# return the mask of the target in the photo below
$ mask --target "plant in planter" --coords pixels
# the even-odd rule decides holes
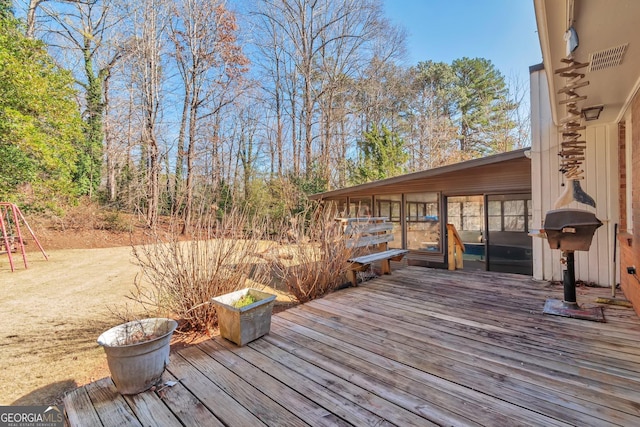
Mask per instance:
[[[255,296],[249,293],[248,293],[233,303],[233,307],[237,308],[241,308],[252,304],[258,301]]]
[[[129,322],[112,328],[100,335],[97,341],[104,348],[111,376],[118,391],[122,394],[136,394],[142,392],[159,383],[166,366],[169,362],[170,339],[178,324],[175,320],[163,318],[150,318]]]
[[[212,299],[212,303],[216,305],[220,335],[240,346],[244,345],[268,333],[270,329],[272,309],[277,296],[251,288],[247,288],[238,291],[218,296]]]

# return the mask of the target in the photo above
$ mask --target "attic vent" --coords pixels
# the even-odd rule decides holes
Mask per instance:
[[[621,64],[623,56],[629,43],[597,52],[591,53],[589,58],[590,64],[588,71],[596,71],[617,66]]]

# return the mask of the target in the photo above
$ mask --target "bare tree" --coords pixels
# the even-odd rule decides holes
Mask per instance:
[[[314,86],[319,88],[316,92],[318,107],[320,114],[319,120],[321,125],[319,155],[321,165],[328,165],[321,169],[323,179],[330,184],[331,171],[337,160],[332,154],[335,150],[334,146],[344,141],[337,125],[342,117],[354,114],[348,103],[351,99],[349,93],[355,91],[357,80],[373,59],[385,64],[391,64],[395,58],[403,52],[404,35],[390,24],[384,17],[379,3],[371,1],[360,3],[348,2],[334,11],[332,16],[338,19],[331,25],[322,36],[324,42],[319,49],[318,68],[318,82]],[[385,38],[386,46],[381,43],[381,37]]]
[[[409,86],[411,90],[407,97],[409,101],[406,119],[411,160],[409,169],[414,171],[437,167],[450,163],[454,161],[457,145],[456,139],[457,131],[452,119],[453,109],[453,101],[449,95],[453,82],[453,76],[447,64],[427,62],[417,64],[407,75],[407,81],[412,82]]]
[[[146,216],[148,227],[156,228],[158,218],[160,191],[161,150],[158,129],[159,116],[162,108],[163,90],[163,58],[166,40],[165,36],[167,27],[166,18],[168,14],[163,0],[143,0],[133,12],[134,34],[131,48],[134,54],[132,70],[141,112],[141,142],[145,167],[147,184]]]
[[[513,148],[523,148],[531,145],[530,110],[530,106],[528,100],[529,93],[528,82],[524,82],[515,75],[511,75],[507,80],[510,98],[512,102],[519,107],[510,111],[510,118],[516,125],[513,135]]]
[[[106,183],[109,202],[130,210],[134,210],[138,207],[147,203],[139,203],[146,198],[146,190],[140,186],[142,177],[140,173],[143,169],[138,168],[136,160],[137,154],[136,150],[139,146],[141,141],[141,125],[137,83],[136,79],[137,71],[134,61],[119,61],[111,70],[109,78],[105,80],[105,122],[104,127],[105,137]],[[131,58],[137,58],[137,53],[132,51]]]
[[[222,1],[184,0],[173,5],[174,18],[171,28],[171,38],[174,44],[176,64],[181,76],[184,90],[184,98],[177,153],[175,180],[175,189],[178,193],[181,189],[184,162],[186,159],[186,185],[184,203],[184,233],[188,232],[191,224],[194,193],[194,163],[199,135],[198,130],[199,124],[209,116],[216,115],[235,98],[238,80],[246,70],[247,61],[237,43],[237,26],[234,14],[228,10]]]
[[[247,97],[245,103],[238,108],[237,121],[237,157],[240,163],[242,170],[242,181],[245,200],[251,200],[253,194],[251,194],[251,182],[255,177],[257,173],[257,163],[260,153],[259,117],[256,111],[252,108],[251,99]]]
[[[32,38],[35,32],[36,9],[41,9],[48,17],[46,33],[51,42],[50,47],[58,61],[68,67],[65,59],[67,54],[74,58],[76,66],[71,67],[82,90],[83,98],[81,102],[85,124],[85,141],[81,148],[76,181],[81,185],[81,190],[91,197],[100,184],[103,159],[103,144],[105,143],[104,120],[106,106],[105,89],[111,70],[124,53],[119,38],[122,15],[118,3],[114,0],[53,1],[41,0],[29,0],[27,14],[27,34]],[[109,194],[110,201],[115,198],[115,194]],[[106,187],[112,189],[112,184]]]
[[[353,113],[351,103],[356,84],[373,57],[377,57],[382,61],[393,61],[403,50],[404,36],[383,18],[381,3],[376,0],[354,1],[306,0],[262,0],[254,14],[254,22],[261,36],[258,44],[263,55],[259,62],[267,78],[263,89],[272,97],[276,127],[275,147],[278,164],[283,156],[285,133],[290,136],[291,168],[297,177],[303,169],[307,179],[314,177],[330,182],[333,176],[338,176],[336,165],[341,164],[344,173],[346,143],[355,144],[354,135],[346,136],[346,117]]]

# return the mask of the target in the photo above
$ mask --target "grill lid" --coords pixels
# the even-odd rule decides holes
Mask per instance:
[[[544,231],[551,249],[559,249],[565,251],[588,251],[591,245],[592,239],[596,229],[602,226],[602,222],[592,212],[574,209],[558,209],[547,212],[544,223]]]
[[[572,227],[576,228],[596,226],[596,228],[602,225],[602,222],[596,217],[594,213],[588,211],[575,209],[557,209],[548,211],[545,218],[544,225],[544,230],[561,230],[566,227]]]

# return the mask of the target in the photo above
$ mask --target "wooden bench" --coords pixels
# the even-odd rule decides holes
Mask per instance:
[[[390,261],[400,261],[410,251],[403,249],[388,249],[388,242],[393,241],[394,237],[392,233],[393,227],[393,223],[389,222],[387,218],[381,217],[368,217],[364,218],[341,218],[337,219],[342,225],[344,232],[347,237],[346,243],[346,247],[354,250],[355,255],[348,260],[350,267],[347,273],[348,278],[353,286],[357,286],[357,272],[367,271],[372,263],[380,261],[382,274],[391,274],[391,268]]]

